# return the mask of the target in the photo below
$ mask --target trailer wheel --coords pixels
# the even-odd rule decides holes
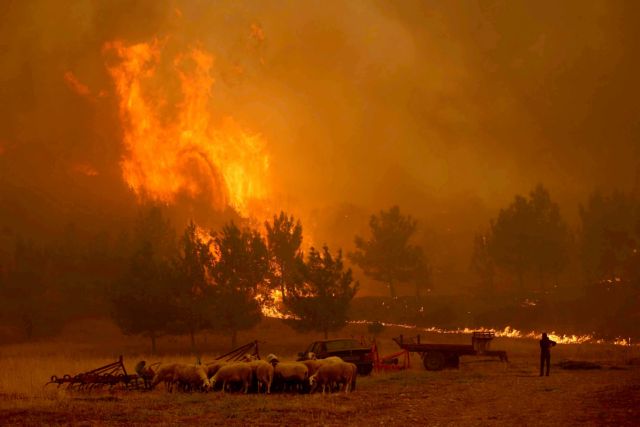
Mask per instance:
[[[445,356],[442,352],[436,351],[429,351],[424,354],[423,358],[423,362],[425,369],[431,371],[435,371],[442,370],[445,365]]]

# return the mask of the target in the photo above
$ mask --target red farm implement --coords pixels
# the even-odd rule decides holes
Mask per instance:
[[[377,344],[374,340],[372,347],[372,352],[375,372],[388,371],[396,371],[410,368],[410,352],[404,349],[398,352],[380,357]]]

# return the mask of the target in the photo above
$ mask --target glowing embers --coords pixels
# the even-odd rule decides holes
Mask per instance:
[[[213,57],[201,48],[192,48],[169,59],[163,53],[163,42],[156,40],[150,43],[127,45],[119,41],[107,43],[103,51],[110,57],[108,69],[114,82],[119,104],[119,114],[123,131],[124,155],[121,164],[124,179],[138,196],[171,204],[179,197],[206,198],[215,209],[223,211],[228,205],[246,217],[253,204],[260,204],[269,194],[268,175],[269,161],[262,138],[245,130],[231,117],[217,119],[212,116],[210,102],[214,84],[213,71]]]

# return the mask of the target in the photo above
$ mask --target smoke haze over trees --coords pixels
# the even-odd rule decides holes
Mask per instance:
[[[156,336],[181,332],[195,337],[200,330],[215,330],[209,306],[227,297],[247,307],[246,317],[229,319],[228,329],[248,327],[260,318],[252,299],[261,278],[266,288],[287,292],[302,283],[303,254],[322,245],[363,256],[344,261],[361,285],[351,307],[364,316],[414,316],[406,321],[457,326],[517,324],[535,327],[542,322],[609,334],[637,334],[639,265],[640,129],[638,125],[640,89],[640,3],[631,1],[401,1],[332,1],[310,4],[281,0],[260,2],[164,0],[96,1],[6,0],[0,6],[0,299],[10,310],[0,314],[3,325],[34,337],[53,332],[67,319],[90,314],[113,314],[125,331]],[[131,117],[121,114],[122,97],[112,71],[124,62],[114,46],[130,48],[147,44],[159,50],[148,55],[159,80],[143,80],[139,90],[163,94],[144,105],[158,109],[154,130],[169,128],[182,116],[201,106],[213,128],[239,130],[251,136],[249,148],[267,153],[262,162],[245,162],[269,167],[270,196],[244,213],[232,206],[221,170],[232,162],[213,162],[187,137],[203,129],[195,118],[190,128],[154,139],[169,145],[184,137],[189,154],[179,162],[181,175],[161,174],[161,178],[188,181],[169,203],[142,189],[137,193],[124,177],[124,164],[140,167],[124,140]],[[366,264],[368,272],[409,259],[390,257],[384,244],[376,249],[379,256],[367,264],[363,249],[373,230],[369,219],[395,207],[415,222],[410,244],[423,259],[413,278],[391,277],[365,275],[357,264]],[[211,245],[228,247],[249,277],[236,277],[207,256],[190,221],[207,235],[214,229]],[[191,104],[184,101],[183,84],[198,79],[213,82],[204,96]],[[138,218],[142,205],[162,203],[162,221]],[[198,308],[203,277],[223,284]],[[144,302],[147,310],[166,314],[155,325],[133,320],[150,317],[132,307]],[[389,294],[399,297],[397,306],[381,305]],[[142,152],[160,158],[157,146]],[[169,294],[176,305],[161,308]]]

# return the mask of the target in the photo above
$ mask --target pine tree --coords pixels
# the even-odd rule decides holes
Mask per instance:
[[[326,340],[329,332],[339,330],[346,324],[349,305],[359,287],[358,283],[353,281],[351,268],[345,270],[341,250],[334,258],[327,247],[323,246],[322,253],[311,247],[306,263],[304,284],[292,289],[284,300],[287,312],[294,317],[284,320],[295,329],[301,331],[315,331],[322,332]]]
[[[240,229],[232,222],[222,228],[222,232],[214,237],[215,250],[219,256],[212,269],[215,298],[215,321],[213,328],[219,330],[229,332],[231,336],[231,346],[235,347],[237,343],[237,335],[238,331],[249,329],[256,325],[261,319],[261,310],[259,300],[260,288],[265,283],[269,270],[269,260],[267,246],[258,231],[247,228]]]

